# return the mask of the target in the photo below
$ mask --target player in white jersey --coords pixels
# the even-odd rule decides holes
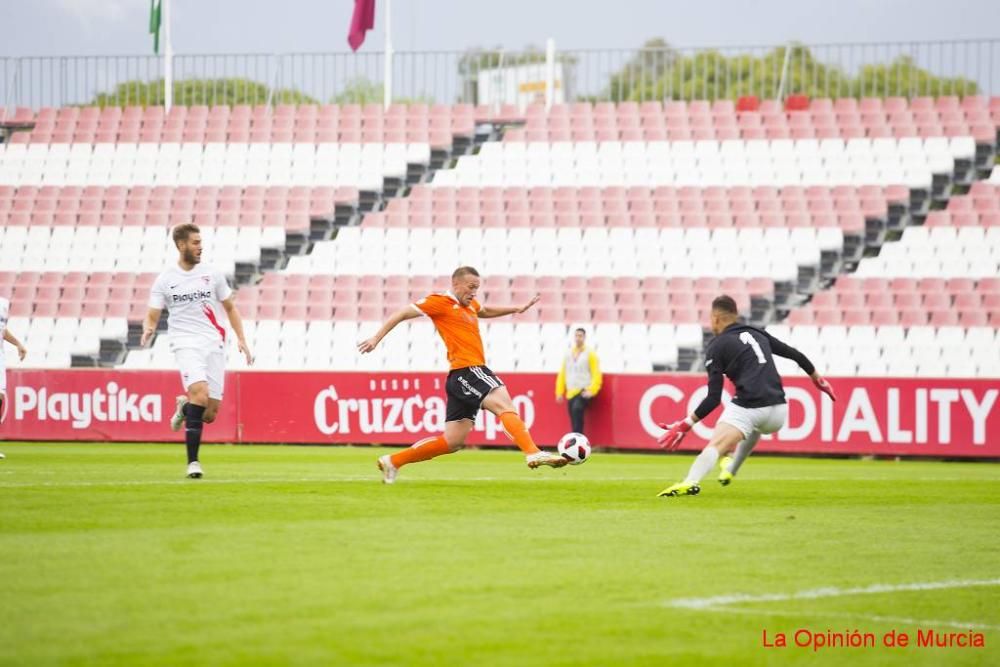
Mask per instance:
[[[0,296],[0,423],[4,420],[6,409],[6,371],[5,354],[3,342],[9,342],[17,348],[20,360],[24,360],[27,350],[24,345],[7,329],[7,325],[9,318],[10,303],[8,299]],[[0,459],[4,459],[4,455],[0,453]]]
[[[202,471],[198,457],[203,425],[215,421],[223,396],[226,329],[220,324],[220,307],[224,311],[237,338],[237,346],[250,365],[253,359],[245,339],[242,321],[233,299],[233,292],[222,273],[212,268],[200,265],[202,250],[200,230],[196,225],[189,223],[175,226],[172,236],[179,253],[177,265],[168,268],[159,275],[152,287],[147,315],[144,322],[141,345],[146,346],[154,336],[163,308],[169,311],[169,340],[177,362],[186,394],[177,397],[177,409],[171,421],[172,430],[179,430],[182,420],[185,424],[188,465],[187,477],[200,479]]]

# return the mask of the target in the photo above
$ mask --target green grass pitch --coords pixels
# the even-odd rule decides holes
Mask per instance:
[[[656,492],[684,475],[693,456],[597,454],[590,463],[570,469],[529,471],[514,451],[470,451],[405,468],[394,486],[382,486],[373,462],[384,449],[363,448],[206,446],[203,451],[204,480],[185,480],[182,445],[31,444],[5,442],[0,470],[0,665],[350,664],[469,665],[872,664],[1000,664],[1000,468],[995,464],[751,458],[734,484],[723,490],[710,478],[699,497],[657,499]],[[792,636],[800,628],[815,632],[908,632],[909,648],[796,648]],[[985,636],[985,649],[913,647],[919,628]],[[789,649],[763,647],[763,633],[788,635]]]

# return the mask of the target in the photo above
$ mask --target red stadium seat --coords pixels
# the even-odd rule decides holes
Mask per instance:
[[[886,309],[894,307],[894,299],[892,294],[884,292],[867,293],[865,303],[870,309]]]
[[[843,323],[843,312],[838,308],[834,308],[832,309],[818,309],[814,310],[814,322],[819,326],[838,325]]]
[[[899,313],[896,309],[890,308],[877,308],[872,311],[870,324],[874,326],[896,326],[899,322]]]
[[[871,311],[859,308],[853,308],[845,311],[844,310],[842,323],[847,326],[868,325],[871,321]]]
[[[977,284],[977,289],[981,291],[984,295],[991,294],[1000,294],[1000,278],[996,277],[989,278],[981,278]]]
[[[857,292],[845,292],[839,294],[838,302],[840,307],[845,309],[845,311],[849,309],[860,309],[865,307],[866,301],[865,294]]]
[[[890,282],[889,287],[892,292],[900,293],[901,292],[916,292],[919,288],[917,279],[911,278],[893,278]],[[884,290],[878,290],[874,293],[884,293]]]
[[[564,312],[564,321],[576,324],[577,323],[587,323],[591,321],[592,317],[592,312],[589,307],[574,306],[572,307],[567,307]]]
[[[906,327],[927,325],[929,316],[926,310],[919,308],[912,308],[899,311],[899,324]]]
[[[990,319],[988,313],[983,310],[976,310],[972,311],[960,311],[958,318],[958,325],[964,327],[983,327],[990,326]]]
[[[900,292],[895,294],[894,299],[894,303],[897,308],[904,309],[912,309],[922,306],[922,295],[918,292]]]
[[[786,98],[784,106],[785,110],[791,112],[808,110],[810,107],[810,101],[807,95],[794,94]]]
[[[786,319],[784,323],[792,326],[801,325],[809,325],[814,323],[813,311],[806,308],[799,308],[792,311]]]
[[[947,310],[935,310],[930,313],[930,325],[935,327],[948,326],[954,326],[958,324],[959,320],[957,312],[948,308]]]
[[[949,294],[942,292],[926,292],[923,297],[923,306],[930,310],[949,309],[952,304],[952,300]]]

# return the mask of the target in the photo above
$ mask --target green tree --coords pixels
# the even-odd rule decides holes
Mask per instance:
[[[351,104],[381,103],[384,98],[383,83],[374,82],[362,77],[348,82],[340,92],[332,97],[330,101],[335,104]],[[408,97],[393,96],[393,104],[434,104],[434,99],[426,96]]]
[[[632,90],[642,91],[650,95],[660,81],[664,79],[680,58],[680,54],[669,46],[663,38],[655,38],[647,41],[622,69],[611,76],[608,97],[612,99],[629,99]]]
[[[381,83],[376,83],[364,78],[357,78],[347,83],[342,90],[331,99],[331,103],[340,104],[356,103],[361,104],[379,102],[383,101],[383,87]]]
[[[860,75],[854,82],[854,95],[916,96],[921,95],[931,96],[975,94],[978,90],[977,84],[969,79],[958,77],[954,78],[936,77],[927,70],[922,69],[915,64],[912,58],[903,55],[889,64],[867,65],[862,68]]]
[[[953,94],[965,95],[979,92],[976,83],[968,79],[941,77],[917,66],[910,57],[901,56],[891,63],[864,65],[855,78],[838,68],[823,63],[805,46],[778,47],[760,55],[745,54],[728,56],[712,49],[684,57],[661,40],[650,40],[619,70],[611,75],[607,88],[592,100],[633,101],[664,99],[735,99],[745,95],[772,98],[778,95],[788,54],[783,94],[803,94],[813,97],[906,96]]]
[[[265,104],[270,100],[273,104],[316,104],[317,100],[297,90],[286,88],[270,89],[267,85],[247,79],[229,78],[225,79],[196,79],[174,80],[173,85],[173,102],[177,105],[212,105]],[[161,79],[147,82],[135,80],[123,82],[110,91],[97,94],[89,104],[98,106],[159,105],[164,104],[165,82]]]

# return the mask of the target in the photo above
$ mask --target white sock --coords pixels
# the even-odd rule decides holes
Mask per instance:
[[[706,447],[696,458],[689,471],[685,480],[686,483],[698,483],[717,463],[719,456],[718,451],[713,447]]]
[[[748,437],[741,441],[738,445],[732,460],[728,467],[728,472],[735,475],[739,469],[759,440],[760,436],[760,432],[754,432]]]

